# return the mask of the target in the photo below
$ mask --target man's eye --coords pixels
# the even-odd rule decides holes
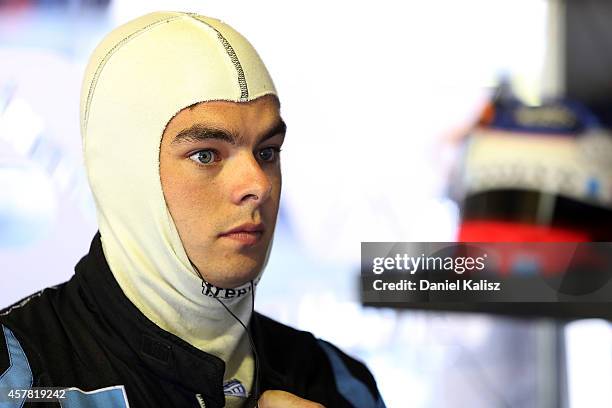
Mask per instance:
[[[218,153],[213,150],[201,150],[188,157],[200,164],[210,164],[218,160]]]
[[[280,148],[276,147],[268,147],[259,151],[259,155],[260,159],[266,162],[272,162],[276,160],[280,151]]]

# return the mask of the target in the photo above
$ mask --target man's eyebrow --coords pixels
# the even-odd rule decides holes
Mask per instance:
[[[203,124],[196,124],[188,128],[180,131],[171,142],[173,144],[177,144],[202,141],[212,139],[221,140],[231,144],[236,144],[236,137],[231,133],[225,130],[208,126]]]
[[[285,122],[281,119],[280,119],[278,123],[268,131],[259,139],[258,143],[260,143],[264,141],[277,135],[283,135],[283,137],[286,133],[287,127]]]
[[[239,145],[243,144],[242,138],[228,131],[203,124],[195,124],[189,128],[182,130],[176,135],[171,143],[173,144],[177,144],[193,142],[198,142],[212,139],[224,141],[233,145]],[[281,119],[275,126],[268,131],[259,139],[258,143],[280,134],[285,135],[287,127],[284,121]]]

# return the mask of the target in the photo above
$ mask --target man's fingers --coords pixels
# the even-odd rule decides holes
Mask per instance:
[[[274,391],[265,391],[260,398],[258,402],[258,407],[261,408],[325,408],[324,405],[303,399],[292,394],[284,391],[272,390]]]

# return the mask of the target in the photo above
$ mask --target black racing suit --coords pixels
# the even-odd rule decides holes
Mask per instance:
[[[33,402],[0,394],[0,408],[28,406],[39,407],[47,406],[71,408],[174,407],[223,407],[225,402],[223,382],[224,361],[196,348],[174,335],[161,329],[143,315],[125,296],[109,269],[98,234],[94,237],[89,253],[76,264],[75,274],[69,281],[34,294],[0,312],[0,393],[33,387],[60,387],[68,389],[54,395],[64,397],[54,402]],[[311,334],[288,327],[257,313],[253,313],[249,328],[259,358],[260,392],[271,389],[286,391],[329,407],[384,408],[372,375],[365,366],[328,343],[317,339]],[[256,397],[252,395],[245,406],[254,406]]]

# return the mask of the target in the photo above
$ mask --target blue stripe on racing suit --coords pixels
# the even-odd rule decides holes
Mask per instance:
[[[24,351],[19,342],[10,329],[2,325],[2,328],[9,358],[9,367],[0,376],[0,392],[7,394],[9,390],[22,390],[31,388],[33,381],[33,375],[28,361]],[[0,408],[12,408],[14,407],[21,408],[25,401],[25,396],[21,398],[12,400],[8,399],[8,395],[2,395],[0,402]]]
[[[0,376],[0,393],[5,394],[0,397],[0,408],[22,408],[25,402],[25,396],[18,399],[9,399],[8,392],[11,390],[26,390],[31,388],[33,383],[33,375],[28,360],[24,351],[17,339],[10,329],[2,324],[2,329],[8,353],[9,362],[9,366]],[[129,408],[125,394],[124,386],[114,386],[87,392],[74,388],[66,389],[65,398],[59,400],[61,408]]]
[[[336,381],[338,390],[344,398],[356,408],[386,408],[384,402],[380,396],[375,400],[367,386],[352,375],[340,357],[331,345],[321,339],[317,341],[326,354],[331,364]]]

